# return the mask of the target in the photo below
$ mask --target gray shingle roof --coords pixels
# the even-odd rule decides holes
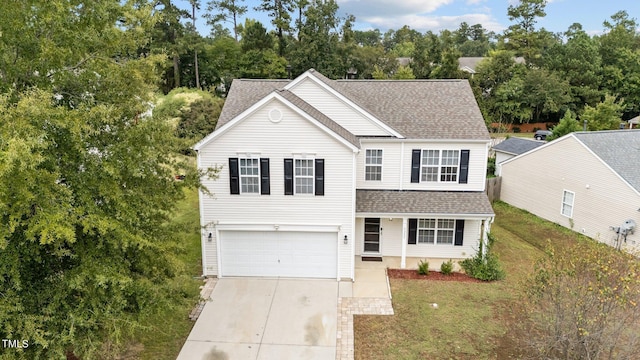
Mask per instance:
[[[573,134],[577,139],[590,149],[633,187],[640,192],[640,130],[616,130],[611,131],[577,132]]]
[[[385,190],[356,190],[356,213],[404,214],[481,215],[491,215],[495,214],[488,199],[484,192],[458,192],[436,191],[407,191]]]
[[[470,139],[489,140],[489,135],[482,116],[471,89],[467,80],[331,80],[319,73],[312,70],[316,77],[407,138],[412,139]],[[285,86],[289,80],[234,80],[216,127],[222,126],[271,92]]]
[[[278,93],[297,107],[308,114],[328,128],[345,139],[358,148],[360,148],[360,143],[357,137],[347,130],[306,102],[288,90],[278,90]]]
[[[530,139],[526,139],[515,137],[511,137],[507,139],[492,147],[495,151],[499,151],[515,155],[519,155],[533,149],[543,145],[547,142],[538,141]]]
[[[459,59],[458,57],[459,68],[461,69],[466,68],[470,69],[473,73],[475,73],[476,67],[482,60],[486,59],[486,57],[460,57]]]

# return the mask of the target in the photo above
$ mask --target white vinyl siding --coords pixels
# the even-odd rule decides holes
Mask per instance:
[[[350,105],[340,100],[320,85],[309,79],[305,79],[289,90],[326,115],[351,133],[358,136],[387,136],[389,133],[371,120],[356,110]]]
[[[358,162],[357,189],[363,189],[411,190],[458,191],[484,191],[485,185],[488,150],[488,143],[463,143],[423,142],[407,141],[400,139],[392,141],[382,141],[375,139],[361,139],[362,145],[364,149],[383,149],[383,158],[382,162],[383,174],[381,181],[365,181],[366,157],[366,151],[361,151],[358,155]],[[456,181],[447,182],[437,181],[421,181],[417,183],[411,183],[411,171],[412,149],[438,150],[441,154],[442,150],[455,150],[459,155],[461,150],[469,149],[469,159],[468,178],[466,184],[460,184]],[[438,181],[440,176],[440,170],[438,167],[437,171]],[[422,172],[419,179],[422,180]],[[457,173],[461,172],[458,167]]]
[[[365,157],[365,180],[370,181],[382,181],[382,168],[383,150],[379,149],[367,149]]]
[[[628,218],[640,223],[640,195],[624,182],[608,167],[572,136],[554,141],[545,146],[502,164],[501,169],[502,182],[500,195],[502,200],[516,207],[524,209],[538,216],[566,227],[612,246],[618,235],[609,228],[619,226]],[[571,220],[562,214],[560,209],[563,191],[568,189],[575,193]],[[626,245],[631,246],[640,245],[640,232],[636,230],[635,234],[628,236]],[[535,164],[545,164],[542,170]]]
[[[272,100],[202,148],[198,154],[200,168],[221,167],[218,179],[203,178],[202,182],[212,195],[203,195],[203,237],[205,252],[205,275],[217,275],[217,252],[216,224],[267,224],[274,229],[279,225],[281,230],[285,225],[298,226],[329,225],[340,229],[338,235],[341,239],[347,234],[349,239],[353,239],[353,206],[354,192],[353,183],[354,155],[352,150],[277,100]],[[259,153],[261,157],[270,158],[270,196],[238,196],[229,194],[229,172],[228,159],[244,153]],[[284,196],[284,159],[295,159],[300,154],[307,154],[308,158],[325,159],[325,196]],[[339,278],[351,278],[353,270],[352,241],[345,245],[340,243],[338,251]],[[277,123],[269,122],[269,112],[274,109],[282,111],[282,120]],[[213,240],[208,243],[205,234],[213,233]]]
[[[565,190],[563,191],[562,204],[561,211],[562,215],[566,216],[567,217],[572,218],[573,212],[574,201],[575,193],[570,191]]]
[[[243,158],[239,159],[240,183],[240,189],[241,193],[259,193],[259,185],[260,181],[259,174],[259,159],[250,159]]]
[[[458,178],[460,151],[458,150],[442,150],[427,149],[422,150],[421,163],[421,182],[457,182]]]

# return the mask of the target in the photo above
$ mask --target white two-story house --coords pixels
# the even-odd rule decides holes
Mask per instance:
[[[482,116],[467,80],[419,80],[405,81],[331,80],[311,69],[294,80],[234,80],[215,131],[195,145],[199,168],[220,167],[218,179],[201,179],[209,193],[200,192],[200,208],[202,231],[203,271],[206,276],[249,276],[354,279],[354,264],[358,257],[380,257],[394,260],[398,267],[414,267],[419,259],[461,259],[474,256],[489,229],[494,213],[484,192],[487,156],[490,139]]]

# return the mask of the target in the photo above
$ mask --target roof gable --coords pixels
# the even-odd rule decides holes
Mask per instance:
[[[368,123],[364,125],[365,129],[360,129],[360,132],[353,132],[360,136],[391,136],[400,138],[404,137],[387,124],[379,120],[365,109],[354,102],[336,87],[336,81],[331,80],[313,69],[310,69],[291,82],[286,85],[285,89],[289,90],[321,110],[327,112],[331,112],[337,115],[341,111],[353,114]],[[331,102],[327,103],[317,97],[317,92],[328,94],[333,98]],[[310,91],[307,86],[306,92],[302,88],[306,85],[310,85],[316,87]],[[343,126],[350,127],[350,124],[343,124]],[[310,94],[311,91],[316,94]],[[341,106],[342,109],[336,108]]]
[[[236,125],[275,99],[283,104],[343,144],[355,151],[360,147],[357,137],[346,130],[329,118],[287,90],[278,90],[273,91],[249,108],[227,121],[222,125],[218,125],[215,131],[196,144],[193,148],[197,151],[204,147],[208,143],[221,136]]]
[[[572,135],[637,191],[640,192],[640,130],[617,130],[611,131],[577,132]]]

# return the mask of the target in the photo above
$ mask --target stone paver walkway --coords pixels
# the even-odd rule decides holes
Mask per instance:
[[[218,278],[208,278],[204,280],[204,284],[201,289],[200,294],[200,298],[201,298],[199,302],[190,313],[189,317],[192,321],[196,321],[200,315],[204,307],[205,303],[209,300],[212,293],[217,283]]]
[[[392,305],[391,300],[387,298],[357,298],[346,297],[338,299],[338,319],[336,360],[354,360],[354,315],[393,315],[394,311]]]

